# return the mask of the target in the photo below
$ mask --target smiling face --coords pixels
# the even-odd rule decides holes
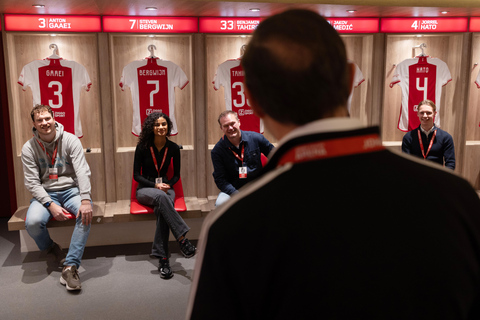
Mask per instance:
[[[167,120],[163,117],[159,117],[155,122],[153,129],[154,133],[155,136],[166,137],[168,133],[168,124]]]
[[[34,114],[34,118],[33,125],[37,131],[39,136],[43,141],[48,142],[52,141],[56,134],[55,127],[55,121],[53,117],[47,110],[43,110]]]
[[[423,104],[418,107],[418,111],[417,114],[419,118],[421,125],[424,130],[428,130],[432,128],[434,123],[434,119],[436,114],[432,106],[424,104]]]
[[[241,136],[240,127],[240,122],[235,115],[236,114],[229,113],[219,119],[220,125],[221,128],[224,134],[229,140],[233,142],[232,140],[239,140]]]

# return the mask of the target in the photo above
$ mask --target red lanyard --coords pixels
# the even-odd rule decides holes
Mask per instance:
[[[229,148],[230,150],[236,158],[240,160],[242,163],[243,165],[244,153],[244,144],[242,144],[241,155],[242,156],[240,156],[230,148]]]
[[[43,150],[51,160],[52,167],[54,167],[57,153],[58,145],[58,139],[55,143],[55,146],[54,151],[52,156],[50,156],[41,142],[37,139],[36,140]]]
[[[317,142],[308,143],[297,146],[290,150],[283,156],[280,159],[277,166],[281,166],[288,163],[298,163],[315,160],[364,153],[383,150],[385,149],[378,134],[368,134],[356,137],[340,138]]]
[[[425,155],[425,153],[423,143],[421,136],[420,129],[417,130],[420,145],[421,151],[424,158],[425,160],[432,147],[436,134],[437,130],[434,130],[434,132],[429,144],[428,150],[427,151]],[[427,138],[428,140],[428,135]]]
[[[157,162],[153,148],[154,147],[150,147],[151,154],[155,165],[156,171],[157,169],[158,176],[160,176],[160,172],[164,164],[168,150],[168,146],[165,150],[164,154],[160,168],[158,168],[158,166]]]

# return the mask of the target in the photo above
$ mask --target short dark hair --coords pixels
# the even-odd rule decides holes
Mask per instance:
[[[168,129],[167,136],[170,136],[172,128],[172,122],[170,118],[166,114],[159,112],[154,112],[147,116],[142,125],[142,130],[139,136],[138,143],[141,147],[146,149],[153,145],[154,141],[154,133],[153,131],[156,120],[162,117],[167,121]]]
[[[312,11],[300,9],[293,9],[270,17],[260,23],[254,32],[241,61],[245,74],[245,84],[260,109],[274,119],[282,123],[292,123],[301,125],[327,116],[341,106],[345,106],[349,95],[349,70],[346,55],[345,45],[337,32],[323,17]]]
[[[217,120],[220,126],[221,126],[220,119],[230,114],[234,115],[238,122],[238,119],[239,121],[238,114],[235,112],[230,110],[226,110],[222,112],[219,116]]]
[[[35,114],[38,114],[45,111],[49,112],[53,119],[54,117],[53,112],[50,106],[46,105],[38,104],[34,106],[31,111],[31,117],[32,121],[35,121],[34,116],[35,118]]]

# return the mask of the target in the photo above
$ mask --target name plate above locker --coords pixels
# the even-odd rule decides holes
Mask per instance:
[[[202,33],[251,33],[255,30],[257,26],[264,18],[238,18],[216,17],[199,17],[199,32]]]
[[[5,14],[4,18],[5,20],[5,31],[36,31],[59,32],[101,32],[101,20],[100,16],[85,16],[63,15],[23,15]]]
[[[379,26],[380,18],[325,18],[334,28],[339,33],[379,33]]]
[[[146,33],[194,33],[198,32],[198,18],[194,17],[145,17],[123,16],[103,16],[103,32]]]
[[[381,33],[428,33],[451,32],[468,32],[468,18],[429,18],[381,18]]]

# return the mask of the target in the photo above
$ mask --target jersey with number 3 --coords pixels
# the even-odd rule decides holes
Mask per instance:
[[[126,86],[130,87],[131,91],[133,106],[133,114],[132,133],[137,136],[140,134],[142,124],[146,117],[153,112],[162,112],[168,116],[172,122],[172,126],[171,135],[176,135],[178,132],[175,117],[175,87],[182,89],[187,85],[189,81],[184,72],[179,66],[169,61],[156,58],[148,58],[141,60],[133,61],[124,67],[120,82],[120,86],[123,91]]]
[[[73,134],[79,137],[83,136],[79,112],[81,89],[89,91],[91,86],[91,82],[85,67],[76,62],[63,59],[52,59],[48,58],[43,60],[35,60],[24,66],[19,77],[18,82],[22,86],[24,91],[28,87],[32,89],[33,102],[33,106],[38,104],[49,105],[52,109],[55,119],[64,126],[64,130]]]
[[[398,124],[398,128],[403,131],[410,131],[419,127],[420,121],[417,115],[418,103],[427,98],[436,104],[437,114],[435,118],[435,125],[440,128],[440,119],[439,112],[441,105],[441,97],[442,87],[452,80],[450,72],[446,63],[439,59],[422,56],[422,57],[407,59],[398,64],[390,84],[391,88],[397,83],[401,86],[402,94],[401,112]]]
[[[253,114],[248,101],[245,95],[243,79],[244,81],[244,73],[240,64],[241,60],[239,59],[232,59],[226,61],[219,65],[213,81],[214,89],[217,90],[222,86],[224,87],[224,96],[226,105],[226,109],[237,113],[240,121],[242,130],[263,133],[263,121]]]

